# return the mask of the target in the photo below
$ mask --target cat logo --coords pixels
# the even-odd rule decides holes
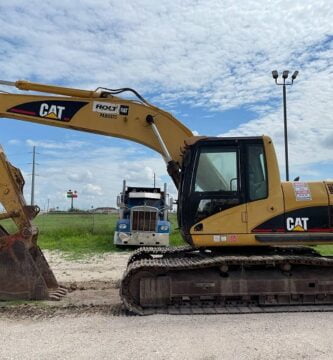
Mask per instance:
[[[42,117],[56,120],[60,120],[62,119],[63,111],[65,110],[65,106],[56,105],[52,104],[42,103],[40,107],[39,116]]]
[[[12,113],[18,114],[24,116],[38,117],[40,118],[54,120],[64,122],[69,122],[78,111],[89,103],[81,101],[48,100],[43,101],[34,101],[20,104],[8,109],[7,112]]]
[[[303,218],[298,217],[294,219],[295,218],[288,217],[286,220],[286,226],[288,231],[307,231],[308,229],[308,222],[309,218],[307,217],[301,217]]]

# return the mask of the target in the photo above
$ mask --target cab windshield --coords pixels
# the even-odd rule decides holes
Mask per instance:
[[[239,204],[238,189],[239,185],[238,176],[238,153],[236,147],[216,146],[202,147],[198,159],[192,191],[193,196],[197,199],[192,205],[196,204],[195,222],[225,209],[231,206]]]
[[[221,147],[210,147],[208,148],[203,148],[200,153],[195,179],[194,188],[194,192],[237,192],[238,188],[237,159],[237,149]]]

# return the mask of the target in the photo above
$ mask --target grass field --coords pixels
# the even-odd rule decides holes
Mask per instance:
[[[59,250],[67,253],[71,256],[78,257],[85,255],[114,251],[127,251],[133,248],[118,248],[113,245],[113,236],[118,215],[94,214],[44,214],[37,216],[33,223],[38,226],[40,232],[38,240],[39,245],[42,249]],[[175,214],[170,214],[170,219],[172,226],[170,237],[170,245],[176,246],[185,244],[180,235]],[[316,247],[322,254],[329,255],[333,255],[333,246],[326,245]],[[13,226],[7,221],[5,225],[8,230]]]
[[[114,232],[118,215],[96,214],[44,214],[40,215],[34,220],[34,224],[39,228],[38,244],[42,249],[59,250],[78,256],[85,255],[91,253],[99,253],[113,251],[127,251],[133,248],[117,248],[113,243]],[[175,213],[170,215],[170,220],[172,227],[170,238],[170,245],[175,246],[184,244],[179,232]],[[14,229],[14,225],[7,221],[4,225],[7,230]]]

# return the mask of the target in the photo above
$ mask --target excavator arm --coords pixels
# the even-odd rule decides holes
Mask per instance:
[[[28,206],[23,196],[23,192],[24,180],[20,171],[8,161],[1,146],[0,147],[0,203],[4,209],[0,214],[0,300],[25,299],[41,299],[58,298],[63,292],[59,287],[56,279],[37,243],[38,229],[31,222],[39,212],[38,206]],[[12,229],[14,225],[15,230],[6,230],[4,223],[5,221],[8,229]],[[10,218],[14,224],[9,224]]]
[[[16,226],[19,232],[13,236],[16,237],[20,236],[25,239],[26,244],[30,248],[34,246],[36,242],[35,240],[38,234],[37,227],[33,226],[31,221],[39,212],[39,208],[36,206],[27,206],[23,194],[24,179],[19,169],[18,169],[9,163],[1,146],[0,147],[0,171],[1,175],[0,180],[0,202],[4,208],[6,210],[0,214],[0,220],[12,219]],[[4,247],[9,242],[4,239],[8,236],[2,236],[0,240]],[[6,231],[2,227],[2,233],[6,235]]]
[[[134,90],[128,88],[115,90],[100,88],[94,91],[67,88],[56,86],[51,86],[23,81],[12,82],[0,81],[0,84],[14,86],[21,90],[29,90],[53,94],[53,96],[19,94],[0,92],[0,117],[10,118],[47,125],[83,131],[131,140],[142,144],[160,153],[166,161],[169,173],[178,187],[179,181],[179,173],[182,160],[182,149],[185,141],[193,141],[193,133],[169,113],[150,104]],[[136,96],[137,100],[125,100],[115,95],[128,92]]]

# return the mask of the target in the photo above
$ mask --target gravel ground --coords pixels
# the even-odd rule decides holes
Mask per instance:
[[[108,254],[77,261],[65,260],[60,252],[46,252],[45,254],[56,276],[61,283],[74,290],[58,302],[48,302],[11,305],[0,304],[0,359],[145,359],[176,359],[207,360],[224,359],[333,359],[333,313],[304,313],[189,316],[156,315],[144,317],[112,316],[111,309],[121,305],[117,285],[126,265],[128,254]]]
[[[333,313],[303,313],[299,314],[221,315],[199,316],[167,316],[157,315],[146,317],[112,317],[99,315],[72,317],[58,317],[40,320],[0,320],[0,359],[148,359],[193,359],[211,360],[219,359],[333,359]]]
[[[44,250],[43,252],[58,281],[61,283],[66,283],[86,281],[113,281],[111,282],[119,281],[126,267],[128,258],[130,254],[129,252],[117,253],[108,253],[84,257],[78,260],[70,260],[63,256],[65,255],[58,251],[50,251]]]

